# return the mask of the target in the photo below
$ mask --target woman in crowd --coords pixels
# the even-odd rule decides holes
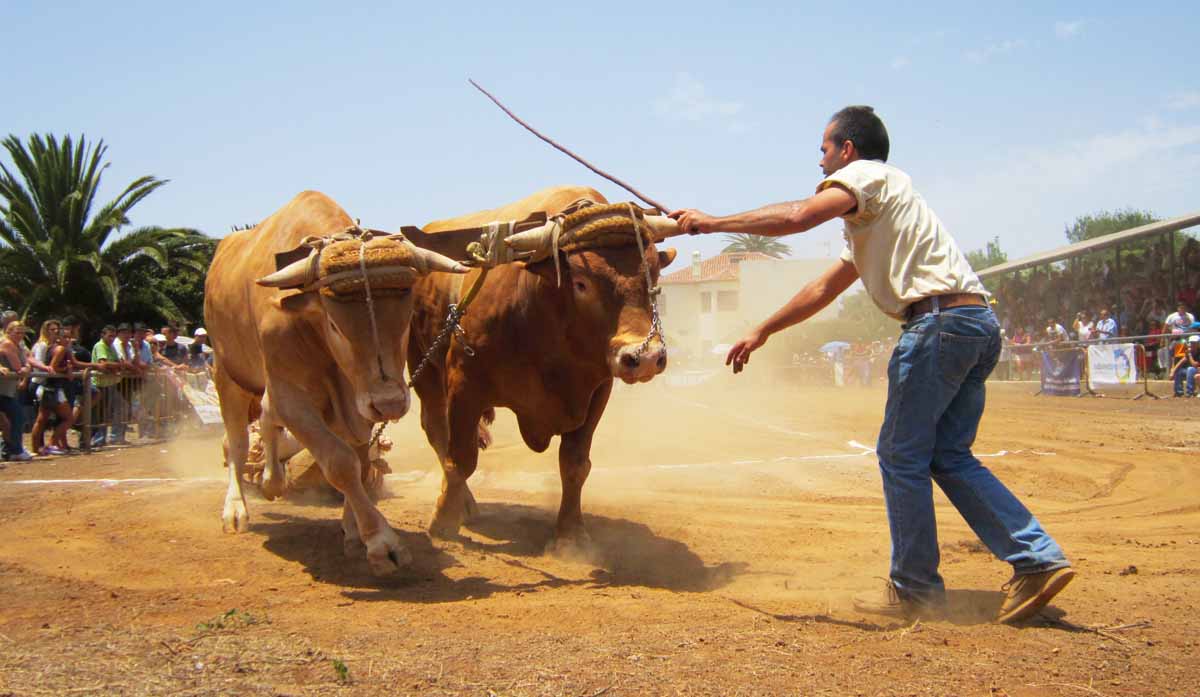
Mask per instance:
[[[1018,325],[1011,340],[1012,348],[1012,355],[1018,379],[1027,380],[1032,378],[1034,358],[1030,345],[1032,338],[1030,332],[1031,328]]]
[[[18,461],[27,461],[33,457],[23,447],[24,417],[20,395],[26,388],[30,370],[27,362],[23,343],[26,331],[25,326],[19,321],[12,321],[4,328],[4,338],[0,340],[0,376],[16,376],[20,378],[15,383],[11,380],[0,381],[0,408],[5,414],[9,425],[3,434],[8,459]]]
[[[35,387],[35,401],[38,406],[37,416],[31,431],[31,451],[41,455],[57,455],[64,454],[53,444],[47,448],[44,442],[44,433],[55,413],[60,410],[60,395],[65,402],[65,394],[60,390],[46,390],[47,377],[33,377],[31,381]],[[58,319],[46,319],[41,326],[38,340],[33,346],[28,362],[33,371],[51,373],[56,372],[49,366],[51,350],[58,345],[58,340],[61,333],[61,325]]]
[[[39,453],[45,455],[59,455],[68,453],[67,434],[74,422],[73,410],[68,394],[70,387],[70,369],[71,365],[70,338],[61,334],[51,348],[48,365],[54,377],[47,377],[44,383],[39,388],[39,420],[48,403],[52,405],[53,412],[58,418],[50,444]]]

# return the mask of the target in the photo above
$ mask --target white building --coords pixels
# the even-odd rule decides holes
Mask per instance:
[[[715,347],[735,342],[750,328],[761,322],[793,296],[807,283],[830,267],[832,259],[775,259],[760,253],[724,253],[702,261],[699,252],[695,252],[689,267],[664,275],[661,280],[660,312],[671,349],[685,359],[707,360]],[[837,302],[817,315],[816,319],[831,319],[837,316]]]

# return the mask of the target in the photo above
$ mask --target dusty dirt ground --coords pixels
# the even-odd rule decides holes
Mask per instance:
[[[1019,628],[991,624],[1009,570],[983,550],[956,512],[938,495],[942,552],[952,611],[945,621],[896,624],[857,614],[849,600],[886,574],[889,546],[873,443],[882,412],[883,388],[835,390],[764,379],[752,372],[702,387],[669,389],[661,383],[619,389],[600,428],[584,505],[595,547],[588,560],[544,556],[559,496],[555,453],[533,454],[521,444],[511,415],[502,412],[473,484],[482,512],[459,542],[433,543],[424,535],[439,477],[414,415],[392,427],[390,494],[380,506],[415,554],[415,564],[394,578],[372,578],[363,559],[343,558],[338,504],[250,499],[251,532],[223,535],[219,515],[225,487],[217,437],[205,436],[82,456],[8,465],[0,483],[0,695],[320,695],[347,694],[516,695],[1200,695],[1200,438],[1196,430],[1200,401],[1034,398],[1028,386],[994,385],[976,449],[1062,543],[1080,575],[1041,617]],[[166,478],[174,481],[29,483],[25,480]]]

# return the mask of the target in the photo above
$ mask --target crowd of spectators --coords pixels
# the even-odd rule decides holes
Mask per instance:
[[[90,447],[127,444],[126,435],[130,420],[136,425],[139,438],[157,438],[165,435],[154,415],[163,412],[156,400],[180,398],[157,389],[144,389],[149,374],[207,374],[212,359],[204,328],[196,329],[191,339],[182,339],[176,325],[165,325],[157,335],[141,323],[104,326],[91,349],[81,342],[81,323],[73,317],[44,319],[32,343],[33,332],[12,310],[0,314],[0,431],[3,460],[28,461],[35,455],[56,456],[76,451],[83,433],[78,434],[74,448],[67,439],[73,428],[83,422],[84,397],[89,395],[96,427],[92,431]],[[27,430],[29,434],[28,447],[24,441]],[[91,378],[84,382],[85,371]]]
[[[1004,332],[1008,365],[1004,368],[1019,379],[1031,379],[1041,362],[1034,346],[1064,342],[1183,334],[1200,329],[1195,320],[1200,300],[1200,242],[1190,238],[1177,256],[1177,268],[1171,269],[1165,243],[1158,241],[1144,250],[1124,253],[1119,270],[1112,258],[1080,259],[1062,269],[1036,269],[998,281],[988,281],[994,292],[994,306]],[[1182,339],[1163,338],[1137,339],[1146,348],[1141,369],[1159,377],[1174,377],[1178,370]],[[1179,283],[1172,299],[1169,280],[1173,271]]]

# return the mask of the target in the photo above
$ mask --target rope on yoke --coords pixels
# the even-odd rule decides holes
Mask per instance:
[[[391,380],[386,371],[382,359],[382,348],[379,336],[376,315],[370,283],[370,278],[366,266],[366,259],[367,253],[366,244],[370,237],[370,233],[365,233],[359,237],[360,243],[359,266],[363,281],[368,312],[376,355],[381,377],[384,382],[390,382]]]

